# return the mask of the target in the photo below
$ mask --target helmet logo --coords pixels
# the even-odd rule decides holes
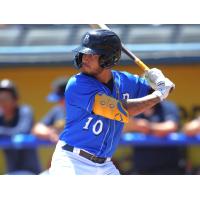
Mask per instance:
[[[83,44],[88,44],[89,42],[89,35],[88,33],[85,37],[83,42],[85,43]]]

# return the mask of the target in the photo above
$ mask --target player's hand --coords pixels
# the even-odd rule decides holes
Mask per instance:
[[[53,128],[49,128],[49,130],[47,134],[49,136],[47,136],[50,141],[54,143],[57,143],[59,139],[59,134],[57,130]]]
[[[151,126],[149,125],[151,124],[148,120],[144,119],[135,119],[135,125],[137,129],[137,131],[138,131],[145,134],[149,134],[151,132],[150,129]]]
[[[171,91],[174,89],[175,89],[175,84],[167,78],[164,79],[164,84],[159,85],[156,90],[157,91],[155,91],[152,93],[159,97],[162,102],[165,98],[166,99],[170,92]]]
[[[165,77],[161,71],[162,70],[160,70],[156,68],[152,68],[152,69],[145,71],[145,77],[152,89],[153,88],[154,90],[158,90],[158,87],[163,86],[164,86],[165,78]]]

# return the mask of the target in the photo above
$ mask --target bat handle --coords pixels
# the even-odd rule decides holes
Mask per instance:
[[[149,67],[145,64],[139,59],[137,59],[139,58],[135,59],[135,62],[142,70],[147,71],[149,70]]]

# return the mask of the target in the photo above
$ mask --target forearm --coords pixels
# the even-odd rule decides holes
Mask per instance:
[[[129,119],[128,123],[125,123],[124,125],[123,132],[131,132],[138,131],[137,127],[135,126],[137,126],[135,122],[135,118],[134,120],[132,117],[129,117]]]
[[[157,135],[163,136],[168,134],[172,132],[176,132],[178,128],[178,126],[175,122],[171,121],[168,121],[160,123],[152,122],[150,125],[151,132]]]
[[[39,123],[35,125],[32,131],[33,134],[38,137],[44,139],[48,139],[49,135],[48,137],[49,127],[46,126],[40,123]]]
[[[34,135],[39,138],[49,140],[53,142],[57,142],[59,138],[58,134],[59,135],[58,129],[57,131],[55,128],[49,127],[44,124],[40,123],[39,123],[35,125],[32,131],[33,135]]]
[[[200,133],[200,121],[198,120],[193,120],[193,121],[186,123],[184,127],[183,126],[183,131],[187,134],[192,135],[193,134]]]
[[[148,133],[146,134],[150,133],[150,128],[149,130],[150,125],[149,127],[150,123],[145,119],[139,119],[131,117],[129,118],[129,122],[124,125],[123,133],[124,132],[137,132]]]
[[[152,93],[152,94],[146,96],[141,98],[133,99],[129,99],[123,102],[123,106],[125,107],[129,114],[129,115],[134,116],[139,114],[152,107],[158,103],[160,102],[160,98],[156,96],[156,95]]]

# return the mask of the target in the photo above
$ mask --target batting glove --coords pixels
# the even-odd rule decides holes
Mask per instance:
[[[145,77],[152,89],[153,88],[155,90],[159,90],[157,89],[161,86],[164,86],[165,78],[165,77],[161,71],[162,70],[160,70],[156,68],[152,68],[152,69],[145,71]]]
[[[167,78],[165,78],[164,85],[163,84],[159,86],[158,86],[157,90],[152,93],[154,94],[158,97],[159,97],[161,101],[162,101],[167,98],[167,97],[172,89],[175,89],[175,84],[172,82]]]

